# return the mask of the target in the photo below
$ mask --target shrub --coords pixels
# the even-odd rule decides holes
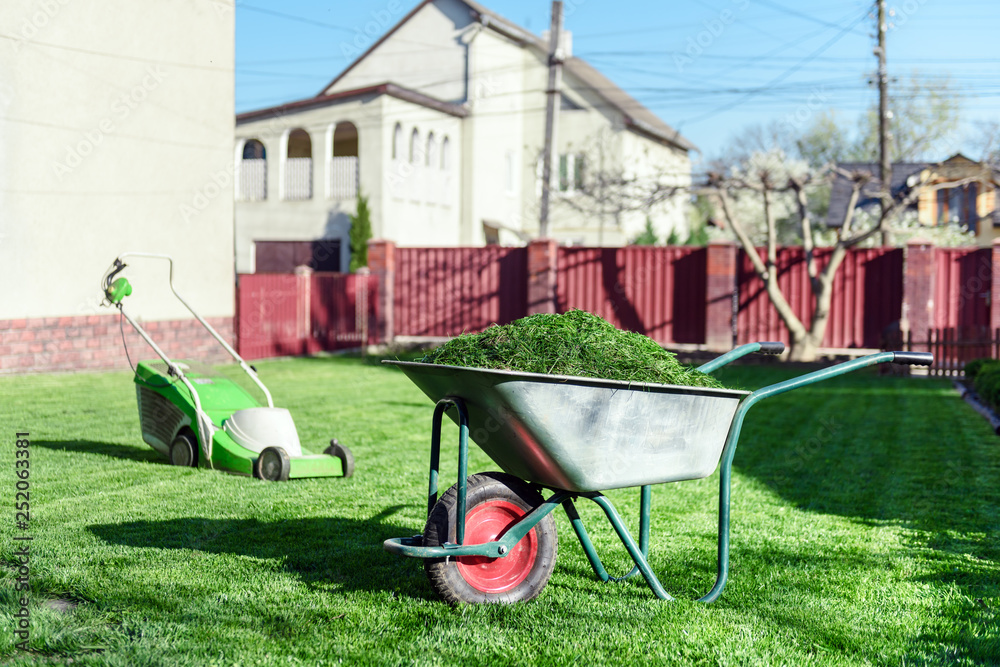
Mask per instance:
[[[970,380],[975,380],[976,376],[986,367],[993,365],[1000,365],[1000,359],[984,358],[977,358],[966,363],[964,369],[965,377]]]
[[[1000,407],[1000,363],[989,363],[981,366],[975,377],[974,386],[981,399],[987,403],[996,410]]]
[[[350,217],[351,226],[349,232],[349,240],[351,255],[349,269],[350,273],[355,273],[360,268],[368,265],[368,242],[372,236],[371,229],[370,210],[368,206],[368,198],[358,191],[356,203],[356,214]]]

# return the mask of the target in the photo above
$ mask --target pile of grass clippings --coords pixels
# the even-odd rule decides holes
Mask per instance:
[[[723,386],[715,378],[680,364],[674,354],[663,349],[653,340],[641,334],[619,330],[602,318],[581,310],[572,310],[563,314],[535,314],[504,325],[495,325],[478,334],[464,334],[433,350],[417,361],[425,363],[628,381],[719,388]]]

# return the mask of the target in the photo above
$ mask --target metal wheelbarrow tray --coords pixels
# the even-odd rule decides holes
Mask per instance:
[[[552,511],[562,505],[595,572],[605,582],[642,574],[658,598],[671,600],[648,564],[651,485],[708,477],[721,462],[719,515],[718,574],[714,588],[700,600],[710,603],[720,596],[728,575],[729,501],[732,460],[744,417],[751,406],[763,398],[879,363],[931,364],[934,358],[926,353],[882,352],[842,363],[751,392],[595,379],[393,361],[436,405],[432,425],[431,460],[427,524],[422,535],[385,540],[385,550],[422,559],[436,592],[450,602],[510,602],[530,599],[540,594],[554,566],[557,543]],[[573,503],[576,497],[589,498],[601,507],[636,565],[631,572],[617,579],[606,572]],[[447,414],[459,425],[458,483],[437,499],[442,415]],[[639,540],[637,544],[602,491],[628,487],[641,487]],[[782,343],[752,343],[738,348],[698,368],[707,373],[751,352],[780,354]],[[505,472],[466,476],[469,437]],[[554,491],[546,500],[539,491],[543,488]]]

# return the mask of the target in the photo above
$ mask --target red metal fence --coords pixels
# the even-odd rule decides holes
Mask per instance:
[[[494,323],[503,324],[527,315],[527,249],[489,246],[480,248],[397,248],[394,290],[394,323],[396,335],[446,337],[484,329]]]
[[[931,376],[955,376],[963,374],[965,363],[978,358],[1000,358],[1000,329],[991,330],[987,325],[980,327],[936,328],[916,334],[910,331],[902,343],[897,344],[901,337],[897,338],[891,346],[911,351],[928,352],[934,354],[934,362],[928,371]]]
[[[903,294],[903,250],[890,248],[855,249],[848,252],[834,279],[831,309],[823,346],[833,348],[879,348],[886,331],[900,320]],[[737,344],[770,339],[790,343],[788,330],[768,298],[764,282],[755,274],[748,255],[741,250],[738,277]],[[808,328],[813,313],[813,299],[803,248],[781,248],[777,255],[778,282],[793,311]],[[827,265],[831,251],[825,249],[817,252],[818,265],[821,269]],[[766,249],[758,249],[762,257],[766,257]]]
[[[576,307],[601,316],[619,328],[640,332],[663,344],[680,343],[703,343],[705,338],[706,252],[704,248],[670,247],[630,247],[617,248],[560,248],[558,256],[557,306],[560,313]]]
[[[237,292],[237,349],[244,358],[253,359],[277,356],[294,355],[361,346],[363,341],[375,343],[373,322],[377,321],[377,280],[372,276],[352,274],[240,274]]]
[[[541,266],[533,266],[529,275],[528,248],[396,248],[393,270],[370,276],[335,274],[256,274],[240,276],[237,304],[239,350],[248,358],[307,353],[373,343],[391,319],[393,336],[446,337],[513,320],[528,314],[528,283],[549,285],[548,304],[560,312],[577,307],[599,314],[620,328],[641,332],[666,345],[707,343],[707,320],[712,322],[716,348],[729,345],[727,312],[732,312],[737,344],[760,340],[790,341],[788,334],[745,253],[728,248],[644,247],[606,248],[553,248]],[[957,368],[969,354],[981,357],[991,324],[990,295],[994,260],[990,249],[912,249],[905,272],[903,249],[858,249],[848,252],[835,278],[830,317],[823,348],[879,348],[899,332],[906,279],[907,283],[912,349],[939,349],[942,361]],[[802,248],[785,248],[778,251],[778,282],[793,309],[807,324],[814,304]],[[726,273],[712,273],[714,302],[707,304],[710,257],[719,257],[729,253]],[[380,297],[378,283],[391,277],[392,296]],[[826,266],[830,250],[818,251],[819,266]],[[548,282],[553,269],[556,277],[554,295]]]
[[[299,276],[288,274],[248,274],[239,276],[237,295],[237,349],[244,358],[252,359],[276,356],[303,354],[307,352],[304,303],[299,294]]]
[[[331,350],[356,347],[377,342],[374,330],[378,315],[377,280],[369,275],[317,273],[312,275],[310,309],[311,334],[309,338],[310,351]]]
[[[993,268],[991,249],[937,248],[936,258],[934,325],[937,329],[956,328],[965,329],[990,327],[990,294]]]

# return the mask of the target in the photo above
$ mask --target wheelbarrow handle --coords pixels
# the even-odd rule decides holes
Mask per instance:
[[[933,354],[925,352],[894,351],[893,354],[893,363],[909,365],[916,365],[929,366],[933,364]]]
[[[781,342],[761,342],[757,344],[761,347],[760,348],[757,353],[771,355],[781,355],[785,350],[785,345]]]
[[[746,355],[754,353],[777,355],[783,353],[785,347],[783,343],[779,342],[755,342],[742,345],[698,367],[697,370],[703,373],[710,373],[719,368]]]

